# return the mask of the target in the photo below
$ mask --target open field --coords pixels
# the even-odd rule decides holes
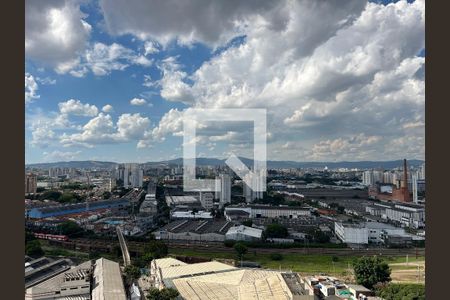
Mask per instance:
[[[420,283],[425,284],[425,260],[422,261],[415,261],[406,263],[406,262],[390,264],[392,270],[391,277],[393,282],[404,283]]]
[[[337,257],[337,261],[333,261],[333,256],[329,255],[306,254],[297,254],[289,253],[283,254],[283,259],[279,261],[272,260],[269,254],[262,254],[250,251],[245,255],[244,260],[257,262],[264,268],[287,270],[308,274],[324,273],[342,276],[349,275],[351,272],[353,260],[358,256],[351,256]],[[190,250],[170,249],[169,254],[209,258],[218,258],[233,259],[237,256],[231,248],[229,253],[219,252],[201,252],[201,253]],[[384,257],[389,264],[394,264],[396,270],[401,271],[412,266],[411,264],[415,262],[424,262],[424,257],[409,257],[409,266],[402,266],[406,259],[405,257]]]

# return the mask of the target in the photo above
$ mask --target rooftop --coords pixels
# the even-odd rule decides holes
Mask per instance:
[[[277,299],[289,299],[289,289],[280,272],[265,270],[241,269],[231,271],[191,277],[176,279],[172,282],[184,299]]]
[[[244,234],[258,238],[260,238],[262,234],[263,230],[255,228],[242,225],[238,226],[234,226],[229,228],[226,234]]]
[[[159,229],[158,231],[168,231],[173,233],[188,232],[199,233],[197,234],[214,233],[225,234],[230,227],[234,225],[233,223],[225,220],[217,220],[211,219],[213,220],[207,219],[209,220],[177,220],[170,223]]]
[[[92,300],[126,300],[126,295],[123,283],[119,265],[118,263],[102,258],[96,260],[95,264],[94,275],[93,273],[94,281],[94,287],[92,291]]]

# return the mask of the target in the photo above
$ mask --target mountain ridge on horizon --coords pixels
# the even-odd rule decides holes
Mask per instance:
[[[286,160],[267,160],[267,168],[323,168],[327,167],[331,169],[340,168],[348,168],[369,169],[376,168],[391,169],[402,166],[404,160],[400,159],[398,160],[376,161],[365,160],[361,161],[348,161],[326,162],[316,162],[312,161],[308,162],[302,162]],[[44,163],[39,163],[25,164],[25,167],[46,168],[56,167],[89,168],[112,168],[121,163],[117,162],[86,160],[80,161],[64,161]],[[196,159],[197,161],[197,165],[203,166],[207,165],[214,166],[224,166],[226,159],[210,158],[201,157]],[[148,166],[161,164],[170,165],[183,165],[183,158],[176,158],[176,159],[139,163],[141,165],[146,165]],[[418,166],[425,162],[424,160],[412,159],[407,161],[409,166]],[[253,164],[253,160],[243,157],[238,157],[245,165],[250,166]]]

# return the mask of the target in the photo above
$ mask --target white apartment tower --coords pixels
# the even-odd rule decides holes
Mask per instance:
[[[143,183],[143,169],[136,163],[126,163],[118,166],[117,173],[117,178],[123,181],[123,186],[126,188],[131,188],[142,187]]]
[[[231,203],[231,180],[230,175],[226,174],[221,174],[219,175],[220,183],[220,198],[219,196],[220,202],[220,206],[223,207],[223,205],[227,203]]]
[[[412,186],[413,198],[413,202],[417,204],[418,202],[418,172],[413,172],[412,177]]]

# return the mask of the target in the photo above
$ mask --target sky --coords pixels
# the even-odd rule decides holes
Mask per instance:
[[[26,163],[52,162],[74,160],[96,160],[122,162],[143,162],[164,160],[183,157],[183,122],[195,122],[188,117],[194,109],[228,108],[264,108],[267,112],[267,159],[301,161],[342,161],[410,159],[425,159],[425,1],[324,1],[300,0],[272,1],[268,0],[228,1],[199,0],[179,1],[174,0],[134,1],[106,0],[26,1],[25,22],[25,157]],[[225,158],[232,154],[253,158],[253,130],[251,122],[221,122],[219,117],[217,121],[197,122],[197,156]]]

